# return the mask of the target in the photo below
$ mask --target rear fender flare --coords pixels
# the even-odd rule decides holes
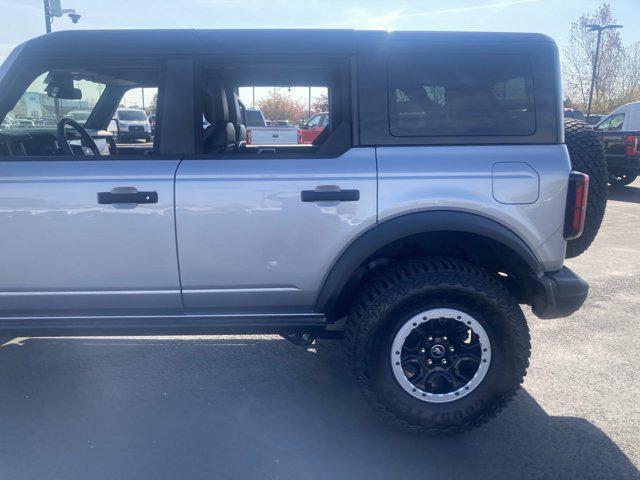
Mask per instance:
[[[391,243],[417,234],[442,231],[462,232],[476,234],[496,241],[512,250],[527,265],[534,276],[539,277],[544,273],[543,267],[532,251],[520,237],[502,224],[480,215],[464,212],[439,210],[418,212],[399,216],[376,225],[359,236],[347,247],[334,263],[325,278],[315,304],[315,311],[324,313],[330,318],[341,293],[356,270],[375,253]]]

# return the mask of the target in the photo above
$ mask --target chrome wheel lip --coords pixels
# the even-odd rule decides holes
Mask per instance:
[[[402,388],[413,397],[428,403],[443,403],[458,400],[469,394],[478,387],[486,375],[491,363],[491,347],[488,335],[482,325],[472,316],[460,310],[449,308],[435,308],[420,313],[407,320],[399,330],[394,338],[390,355],[391,366],[395,377]],[[411,383],[404,373],[400,359],[403,345],[405,341],[415,328],[422,324],[440,318],[448,318],[462,323],[477,334],[481,349],[481,358],[478,369],[470,381],[457,390],[451,392],[438,394],[426,392],[418,388]]]

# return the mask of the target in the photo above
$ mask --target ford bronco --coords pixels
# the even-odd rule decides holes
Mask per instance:
[[[530,34],[269,30],[254,31],[134,30],[130,31],[67,31],[36,38],[18,46],[0,68],[0,118],[57,118],[57,127],[5,128],[0,132],[0,328],[5,336],[146,334],[277,333],[302,344],[317,338],[343,338],[350,353],[351,370],[375,407],[406,425],[432,432],[460,432],[482,423],[505,407],[523,381],[530,355],[529,331],[520,305],[529,305],[539,318],[570,316],[584,303],[589,285],[563,264],[568,241],[582,234],[589,177],[572,171],[564,134],[557,47],[547,36]],[[299,145],[248,145],[239,93],[242,86],[325,86],[329,93],[328,124],[311,143]],[[154,144],[117,145],[107,128],[125,93],[134,88],[158,88]],[[90,112],[83,126],[66,114],[80,101]]]

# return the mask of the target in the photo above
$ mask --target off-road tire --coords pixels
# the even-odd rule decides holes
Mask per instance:
[[[609,182],[612,188],[619,188],[628,185],[632,183],[637,179],[638,175],[625,172],[626,173],[621,173],[611,172],[609,175]]]
[[[383,267],[368,280],[350,310],[345,335],[350,367],[365,396],[381,416],[399,423],[406,428],[434,434],[462,432],[482,424],[502,410],[513,397],[525,377],[530,352],[530,340],[528,326],[518,303],[499,282],[485,271],[465,262],[445,257],[426,257],[397,261]],[[445,403],[426,402],[414,397],[402,388],[393,374],[390,357],[393,338],[402,325],[414,315],[432,308],[454,308],[471,315],[482,324],[490,339],[492,356],[486,375],[478,386],[464,397]]]
[[[607,164],[601,142],[593,130],[584,122],[574,119],[564,119],[565,141],[570,157],[572,169],[589,175],[589,189],[584,229],[581,236],[567,242],[566,258],[576,257],[586,251],[596,237],[602,222],[606,208],[609,177]]]

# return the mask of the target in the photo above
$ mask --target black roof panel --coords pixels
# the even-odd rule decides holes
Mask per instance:
[[[554,42],[543,34],[517,33],[445,32],[400,31],[396,32],[357,30],[248,29],[186,30],[177,29],[149,30],[68,30],[40,36],[26,42],[22,46],[22,55],[35,56],[63,55],[68,56],[85,55],[104,56],[137,55],[141,56],[154,55],[166,56],[186,54],[227,54],[231,55],[248,54],[353,54],[358,48],[377,47],[387,44],[404,43],[485,43],[504,42],[525,43]]]

